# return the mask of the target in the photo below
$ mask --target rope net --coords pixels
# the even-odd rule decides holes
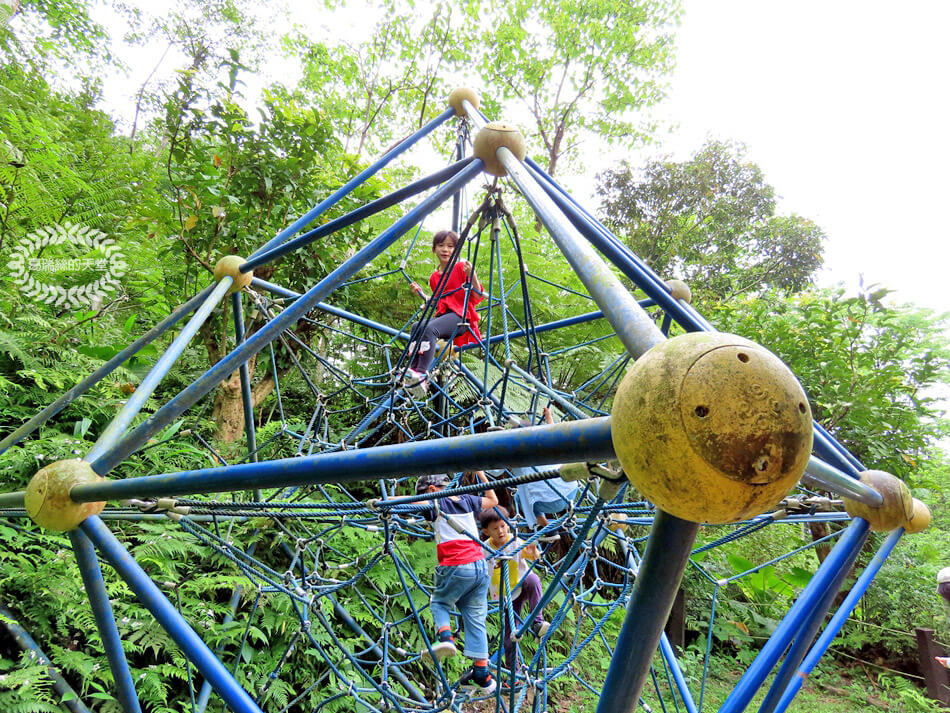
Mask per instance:
[[[515,658],[505,661],[501,630],[517,631],[524,623],[514,608],[510,580],[502,575],[500,598],[489,603],[488,632],[497,691],[477,702],[458,685],[471,661],[460,655],[437,662],[431,651],[435,634],[429,611],[436,558],[432,532],[423,515],[433,505],[413,496],[413,481],[396,472],[381,480],[275,489],[252,496],[210,496],[138,501],[105,510],[103,518],[140,531],[132,553],[147,570],[158,537],[192,558],[199,543],[209,571],[220,573],[206,594],[209,606],[191,623],[265,711],[558,711],[554,698],[579,690],[599,694],[655,511],[624,483],[601,499],[595,478],[581,481],[571,496],[537,528],[515,495],[519,486],[561,478],[557,467],[493,470],[488,476],[510,514],[510,526],[526,547],[537,546],[540,554],[528,569],[540,577],[546,604],[541,614],[550,626],[541,636],[531,631],[515,642]],[[497,179],[469,215],[450,265],[463,258],[477,267],[485,298],[479,309],[482,339],[454,348],[455,337],[475,332],[464,320],[438,348],[425,395],[406,387],[406,371],[419,345],[410,341],[413,325],[433,319],[434,305],[423,304],[403,322],[374,300],[386,290],[405,291],[414,278],[407,269],[427,250],[421,226],[369,267],[339,286],[347,307],[321,304],[281,333],[257,358],[275,382],[273,396],[260,410],[256,444],[239,462],[272,460],[486,432],[540,422],[548,408],[559,421],[608,415],[611,396],[630,359],[578,280],[561,281],[548,264],[549,252],[523,242]],[[756,589],[801,586],[800,572],[814,568],[810,543],[802,545],[801,523],[847,521],[848,516],[803,489],[788,497],[783,510],[735,525],[704,528],[686,573],[709,600],[691,600],[689,618],[702,633],[696,646],[707,659],[714,642],[742,636],[741,626],[716,619],[716,605],[735,592],[754,606]],[[671,670],[680,664],[658,654],[642,704],[644,710],[679,710],[685,701]],[[261,329],[294,304],[297,294],[257,280],[245,293]],[[183,419],[161,432],[144,450],[175,440],[203,450],[213,465],[233,466],[200,428]],[[762,552],[743,543],[774,527],[786,528],[795,544],[782,553]],[[200,678],[182,658],[190,691],[190,710],[200,712],[208,698]],[[428,499],[480,490],[457,472],[448,489]],[[190,579],[162,583],[172,599],[195,586]],[[643,301],[667,335],[673,322],[662,309]],[[559,294],[558,304],[534,299],[541,284]],[[483,544],[489,561],[507,567],[510,560]],[[700,662],[698,699],[701,708],[707,668]],[[465,640],[458,615],[452,618],[456,639]],[[730,550],[729,556],[710,558],[712,550]],[[22,511],[7,509],[5,518],[21,517]],[[569,391],[558,384],[580,383]]]

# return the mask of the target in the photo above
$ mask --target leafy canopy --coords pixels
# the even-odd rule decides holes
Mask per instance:
[[[743,145],[711,140],[688,161],[652,160],[639,172],[626,163],[598,175],[598,191],[605,223],[660,275],[682,277],[699,295],[723,299],[772,287],[790,293],[806,288],[822,263],[823,230],[811,221],[799,216],[776,216],[775,193],[758,166],[745,159]]]

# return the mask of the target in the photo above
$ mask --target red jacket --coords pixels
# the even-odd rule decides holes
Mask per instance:
[[[436,315],[440,315],[450,311],[466,320],[471,328],[471,333],[467,331],[460,331],[454,342],[457,347],[472,343],[476,343],[482,339],[478,326],[479,317],[474,307],[485,298],[480,294],[481,286],[475,276],[473,284],[474,290],[470,290],[467,311],[463,310],[467,290],[462,287],[468,279],[459,260],[454,266],[440,294],[445,296],[438,296]],[[429,281],[430,289],[434,294],[443,275],[436,270],[431,275]]]

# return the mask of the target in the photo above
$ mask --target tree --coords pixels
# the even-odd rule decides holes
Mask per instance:
[[[626,164],[599,174],[597,193],[602,197],[601,208],[604,220],[657,274],[684,278],[696,292],[719,300],[772,287],[792,294],[808,285],[822,262],[823,231],[811,221],[799,216],[776,216],[774,190],[766,181],[760,168],[745,159],[743,145],[711,141],[685,163],[664,159],[652,160],[638,173]]]
[[[544,2],[488,0],[486,9],[482,11],[481,35],[471,45],[479,58],[477,68],[489,94],[498,93],[502,99],[514,101],[529,112],[545,152],[547,173],[554,175],[559,161],[577,151],[583,132],[593,132],[606,140],[628,146],[643,137],[645,126],[634,118],[634,114],[662,99],[662,79],[672,69],[672,30],[680,8],[675,0],[555,0]]]
[[[816,420],[868,467],[886,470],[911,482],[940,439],[948,434],[948,425],[936,391],[950,380],[950,351],[945,331],[948,315],[933,315],[929,310],[904,306],[888,306],[882,301],[888,290],[871,288],[849,297],[841,289],[812,291],[788,298],[772,292],[719,305],[708,317],[719,329],[743,335],[772,350],[787,363],[805,387]]]

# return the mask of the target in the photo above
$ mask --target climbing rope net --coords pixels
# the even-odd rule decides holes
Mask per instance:
[[[638,608],[631,604],[658,510],[632,487],[604,448],[584,450],[594,431],[571,432],[605,422],[618,384],[635,355],[615,328],[612,309],[568,257],[581,279],[562,285],[547,268],[550,252],[532,256],[504,198],[526,192],[523,183],[491,180],[471,211],[464,183],[482,173],[483,161],[474,156],[290,240],[356,185],[449,117],[464,113],[455,108],[444,113],[228,273],[143,338],[148,343],[193,309],[196,315],[168,350],[174,357],[230,288],[236,335],[235,350],[138,427],[126,430],[164,372],[157,366],[83,461],[103,475],[134,453],[171,440],[188,440],[207,452],[215,468],[99,483],[95,478],[74,481],[68,496],[82,504],[124,498],[124,505],[81,513],[70,534],[85,577],[96,564],[80,554],[90,539],[183,648],[187,659],[191,711],[201,713],[213,688],[233,710],[488,711],[561,710],[554,699],[580,687],[613,701],[604,678],[626,616],[665,620],[670,606]],[[463,473],[485,468],[524,547],[537,546],[540,554],[530,565],[543,584],[538,610],[516,617],[509,578],[502,575],[500,599],[490,603],[488,626],[497,691],[480,699],[462,692],[463,656],[435,661],[429,607],[435,563],[433,536],[425,516],[435,501],[485,488]],[[383,284],[404,291],[413,280],[407,268],[425,246],[422,218],[453,195],[453,222],[462,235],[445,275],[460,258],[474,265],[482,283],[481,340],[461,318],[455,333],[439,345],[427,393],[418,395],[405,386],[406,371],[418,347],[409,334],[434,316],[434,300],[403,320],[374,320],[322,301],[341,289],[351,294]],[[707,553],[732,548],[765,528],[852,521],[839,502],[800,486],[765,514],[705,528],[686,548],[687,575],[705,582],[710,597],[702,623],[707,661],[718,628],[716,606],[731,588],[792,561],[809,570],[809,550],[849,530],[834,530],[821,540],[754,561],[735,557],[729,570]],[[124,560],[103,521],[135,520],[152,533],[200,542],[213,553],[210,563],[231,586],[231,600],[214,604],[199,630],[216,632],[213,651],[190,639],[180,615],[145,603],[157,590],[135,563]],[[712,331],[683,295],[660,280],[530,161],[526,162],[540,189],[565,212],[561,222],[599,234],[599,247],[645,295],[636,306],[664,339],[672,331]],[[259,266],[431,188],[432,192],[364,248],[303,295],[249,275]],[[180,415],[256,353],[276,383],[268,417],[248,411],[250,376],[243,370],[248,451],[239,462],[231,462]],[[692,690],[664,633],[658,654],[641,676],[649,682],[634,698],[646,710],[702,710],[708,668],[693,672]],[[545,526],[531,527],[515,493],[519,486],[556,479],[574,481],[577,488]],[[817,426],[825,476],[840,469],[850,477],[861,465]],[[275,616],[283,621],[263,676],[252,678],[248,644],[259,650]],[[125,709],[137,710],[133,682],[123,670],[121,650],[109,652]],[[451,473],[449,488],[435,494],[413,496],[415,476],[427,472]],[[468,120],[459,116],[456,156],[466,154],[471,124],[485,124],[468,101]],[[0,453],[56,413],[56,404],[0,443]],[[620,355],[590,365],[591,346],[612,340]],[[533,298],[542,284],[562,295],[563,304],[539,308]],[[501,656],[501,628],[517,633],[514,661]],[[108,372],[109,364],[67,394],[59,409]],[[245,336],[241,299],[248,300],[258,327]],[[551,623],[541,637],[527,630],[535,612]],[[13,496],[2,500],[4,518],[25,515]],[[504,570],[511,560],[482,543],[486,556]],[[575,370],[585,374],[579,387],[560,387]],[[535,427],[548,407],[561,423]],[[105,641],[113,621],[96,618]],[[539,323],[539,313],[575,312]],[[802,613],[791,634],[805,640]],[[86,588],[94,603],[101,592],[89,579]],[[288,402],[287,379],[296,379],[295,397]],[[322,349],[300,332],[323,335]],[[169,582],[166,591],[180,591],[188,582]],[[552,234],[560,226],[538,212]],[[579,342],[564,338],[568,330],[587,337]],[[817,603],[806,613],[821,620]]]

